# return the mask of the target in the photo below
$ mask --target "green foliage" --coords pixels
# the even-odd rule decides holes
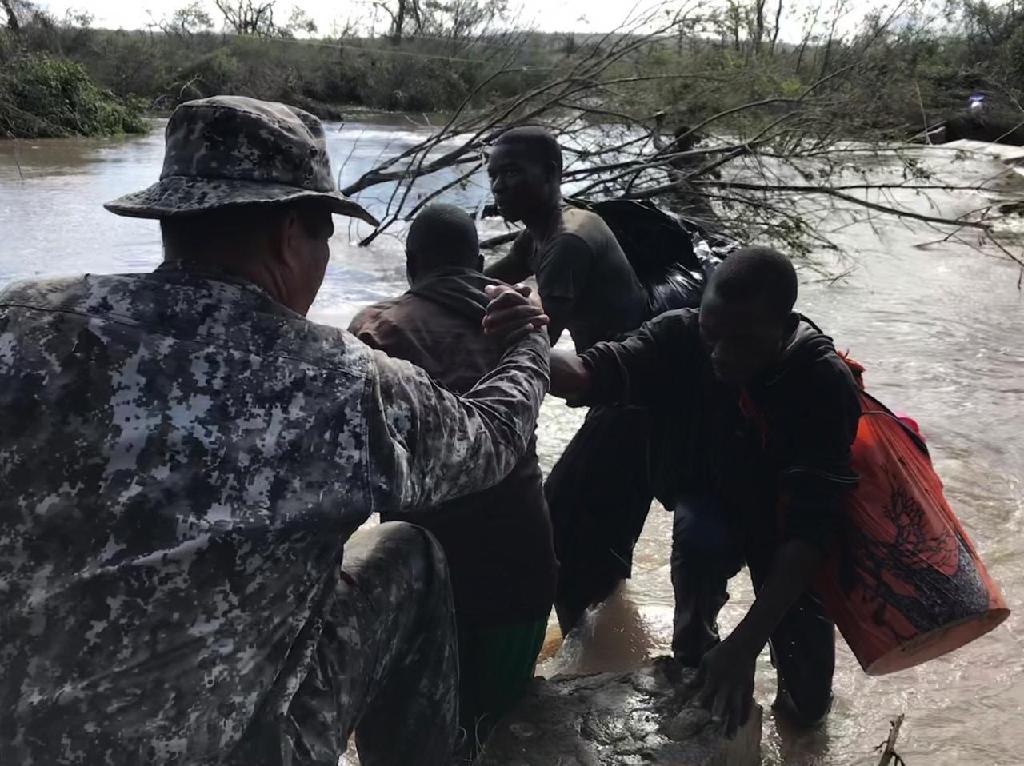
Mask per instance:
[[[138,105],[123,102],[110,93],[97,87],[83,67],[69,60],[42,56],[28,56],[15,59],[0,71],[0,132],[10,137],[56,137],[72,135],[89,136],[145,132],[145,127]]]
[[[477,35],[507,11],[505,0],[387,0],[382,7],[408,11],[403,39],[332,38],[301,39],[316,31],[308,17],[296,12],[285,21],[274,17],[270,0],[222,0],[222,15],[252,32],[240,35],[217,34],[203,4],[184,0],[182,9],[154,22],[148,31],[111,31],[84,27],[85,19],[57,22],[42,12],[25,13],[18,31],[0,29],[0,95],[5,123],[0,129],[10,133],[16,118],[21,129],[52,134],[135,129],[130,117],[140,102],[163,112],[186,100],[224,92],[297,103],[327,118],[338,118],[346,105],[388,110],[442,112],[460,107],[467,99],[482,107],[536,88],[594,54],[594,35]],[[856,72],[830,81],[822,121],[830,109],[847,111],[839,121],[847,132],[904,134],[962,107],[968,94],[978,87],[1001,95],[1008,104],[1024,102],[1024,7],[1016,0],[997,5],[981,0],[951,0],[944,28],[909,14],[893,27],[880,13],[866,18],[857,34],[834,40],[815,32],[797,46],[773,40],[772,18],[760,29],[750,0],[730,0],[726,12],[710,15],[709,27],[684,26],[620,59],[607,73],[625,81],[618,87],[594,87],[594,108],[629,115],[642,124],[661,110],[678,123],[695,124],[719,114],[729,115],[716,126],[752,135],[823,77],[851,68]],[[758,111],[739,108],[764,99],[774,102]],[[509,70],[490,78],[502,66]]]
[[[511,65],[524,67],[484,82],[498,61],[507,62],[510,54],[501,47],[509,40],[498,35],[482,44],[466,35],[478,33],[506,10],[504,0],[424,0],[417,8],[422,37],[409,37],[396,44],[389,40],[348,37],[315,40],[296,37],[317,32],[312,20],[297,9],[283,22],[273,16],[275,3],[264,0],[225,0],[216,4],[229,27],[246,29],[246,34],[218,34],[210,31],[214,22],[199,3],[186,4],[179,10],[152,21],[147,31],[115,31],[90,28],[88,19],[56,21],[44,12],[33,11],[16,33],[0,29],[0,64],[28,56],[75,61],[97,83],[128,105],[143,101],[147,107],[163,113],[185,100],[223,93],[233,93],[298,104],[326,118],[338,119],[345,105],[384,110],[437,112],[457,108],[472,95],[475,106],[512,96],[541,83],[547,75],[544,67],[562,44],[556,39],[532,35],[511,58]],[[47,134],[68,131],[65,121],[46,127]]]

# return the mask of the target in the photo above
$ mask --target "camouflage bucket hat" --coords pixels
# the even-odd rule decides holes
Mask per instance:
[[[159,181],[146,189],[125,195],[103,206],[117,215],[147,218],[166,218],[236,205],[280,203],[305,199],[323,199],[334,213],[359,218],[374,225],[378,222],[360,205],[337,190],[330,167],[323,126],[319,119],[306,111],[282,104],[235,96],[220,96],[183,103],[173,112],[167,125],[165,157]]]

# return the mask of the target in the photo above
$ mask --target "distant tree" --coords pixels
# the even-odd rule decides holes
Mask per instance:
[[[29,0],[0,0],[0,7],[6,17],[6,28],[13,32],[17,32],[33,22],[40,22],[51,19],[48,13],[39,8],[37,4]]]
[[[767,4],[767,0],[754,0],[753,7],[753,45],[755,50],[759,52],[763,42],[765,34],[765,8]]]
[[[213,26],[213,19],[200,2],[194,2],[189,5],[176,10],[169,16],[158,21],[153,25],[165,33],[183,38],[187,38],[197,34],[210,31]]]
[[[305,35],[310,36],[316,34],[318,30],[317,24],[303,9],[297,6],[293,6],[287,24],[277,30],[280,35],[286,37],[294,37],[300,35]]]
[[[276,0],[214,0],[214,4],[223,16],[226,24],[232,31],[239,35],[266,37],[273,35],[278,29],[274,21],[274,12],[276,5]]]
[[[731,40],[733,48],[738,51],[741,47],[741,35],[748,19],[747,9],[735,0],[728,0],[720,19],[720,29],[723,40],[727,38]]]
[[[5,12],[7,19],[7,28],[13,32],[17,32],[20,27],[18,8],[15,0],[0,0],[0,6]]]
[[[508,0],[378,0],[374,6],[386,13],[391,19],[389,36],[396,44],[409,35],[409,23],[411,20],[414,33],[447,37],[458,40],[480,32],[508,12]]]
[[[375,7],[385,12],[391,19],[389,36],[394,44],[400,43],[407,30],[406,24],[411,19],[417,32],[421,30],[423,17],[420,7],[420,0],[381,0],[374,3]]]
[[[431,19],[437,26],[438,33],[456,40],[481,32],[506,14],[508,10],[508,0],[426,0],[431,14]]]
[[[727,39],[736,51],[745,50],[748,54],[762,54],[766,43],[770,54],[775,55],[781,30],[785,0],[778,0],[774,7],[774,20],[769,17],[769,0],[726,0],[724,7],[711,17],[716,21],[717,31],[724,44]]]
[[[771,38],[771,54],[774,56],[777,49],[778,40],[781,29],[781,21],[783,13],[784,4],[784,0],[779,0],[776,9],[774,27]]]
[[[62,23],[64,27],[76,28],[85,30],[90,29],[95,18],[94,14],[83,8],[69,8],[66,12]]]

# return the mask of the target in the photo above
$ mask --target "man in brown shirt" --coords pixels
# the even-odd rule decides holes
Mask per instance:
[[[551,530],[534,441],[510,475],[495,487],[441,505],[416,521],[435,535],[446,555],[452,580],[459,637],[461,721],[472,743],[482,740],[495,721],[512,706],[532,677],[554,597],[556,566]],[[399,297],[364,309],[353,321],[349,330],[370,346],[418,365],[453,393],[469,390],[503,355],[503,346],[483,334],[481,323],[487,306],[486,286],[501,284],[481,273],[482,261],[474,222],[463,210],[447,205],[436,205],[426,208],[412,224],[407,242],[407,272],[411,289]]]

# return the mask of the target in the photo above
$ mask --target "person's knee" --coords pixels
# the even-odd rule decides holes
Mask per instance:
[[[414,586],[428,587],[432,584],[449,587],[449,576],[445,555],[439,543],[429,531],[412,523],[400,521],[391,521],[380,525],[379,532],[386,547],[400,553],[399,558],[405,568],[409,569]]]
[[[387,541],[391,545],[400,546],[407,549],[411,552],[422,551],[421,555],[428,559],[436,553],[443,555],[437,541],[429,531],[413,523],[402,521],[387,521],[380,524],[377,530],[379,539]]]
[[[352,536],[345,547],[343,569],[348,579],[355,582],[372,582],[376,591],[386,590],[418,603],[451,600],[451,588],[446,561],[442,548],[428,531],[411,523],[399,521],[391,521],[374,528],[361,531]]]
[[[708,581],[719,581],[726,582],[738,574],[743,567],[744,561],[742,556],[736,548],[708,547],[696,544],[691,540],[681,541],[673,538],[670,555],[670,570],[672,582],[681,584],[687,582]]]
[[[717,577],[730,578],[739,572],[743,564],[743,556],[730,531],[718,503],[712,498],[704,496],[693,496],[678,502],[673,510],[672,541],[670,559],[673,573],[686,571],[707,573]]]

